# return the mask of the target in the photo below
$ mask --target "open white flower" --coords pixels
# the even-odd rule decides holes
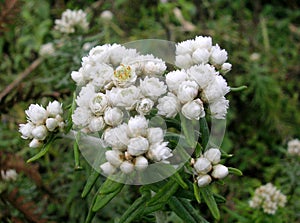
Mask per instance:
[[[138,101],[136,106],[136,110],[140,115],[144,115],[149,114],[154,104],[154,103],[151,99],[147,98],[143,98],[142,100]]]
[[[181,110],[182,114],[188,119],[193,120],[198,120],[206,115],[205,114],[205,113],[202,101],[198,98],[194,100],[189,102],[184,105],[183,106]]]
[[[104,120],[106,124],[114,127],[120,124],[122,124],[121,123],[123,119],[123,111],[116,107],[110,108],[112,107],[109,107],[105,110],[104,115]]]
[[[141,95],[140,94],[140,89],[135,86],[131,85],[130,87],[126,88],[114,88],[109,91],[105,92],[108,97],[110,102],[111,102],[112,106],[123,107],[128,110],[132,110],[140,99]]]
[[[208,86],[204,88],[202,94],[202,98],[206,100],[207,102],[212,103],[216,100],[226,95],[230,90],[225,79],[220,75],[216,75],[214,79]]]
[[[27,110],[25,110],[25,112],[27,116],[28,120],[37,125],[42,124],[44,123],[48,116],[48,111],[47,113],[46,109],[41,106],[37,104],[31,104]]]
[[[163,97],[158,99],[158,104],[159,102],[158,106],[157,104],[158,114],[164,116],[168,118],[173,118],[177,115],[180,110],[180,103],[176,96],[173,94],[169,92],[166,96]]]
[[[94,96],[90,101],[90,102],[89,106],[94,115],[103,115],[106,108],[107,108],[108,104],[108,99],[106,95],[102,93],[98,93],[94,95]]]
[[[187,71],[188,76],[193,80],[197,82],[201,90],[207,87],[210,83],[214,81],[215,77],[218,73],[213,66],[212,66],[208,64],[201,64],[193,66],[189,69]]]
[[[121,64],[119,67],[118,66],[114,72],[112,79],[116,87],[127,87],[135,83],[137,77],[134,67],[128,66],[130,65],[125,65]]]
[[[147,139],[143,137],[139,136],[138,137],[132,138],[129,140],[128,149],[129,154],[133,156],[138,156],[143,154],[147,152],[149,148],[149,143]]]
[[[198,94],[198,90],[199,88],[198,84],[194,81],[185,81],[180,84],[178,89],[177,96],[180,102],[184,104],[185,103],[192,101]]]
[[[89,76],[90,80],[91,79],[90,83],[97,89],[100,90],[104,88],[108,83],[112,81],[114,75],[114,71],[112,67],[106,64],[100,63],[102,64],[96,64],[91,71],[88,72]]]
[[[56,117],[58,115],[62,115],[63,113],[62,104],[57,101],[52,101],[54,102],[49,102],[48,106],[46,107],[47,113],[48,111],[49,116],[54,117]]]
[[[92,119],[92,114],[90,110],[84,107],[77,107],[72,115],[72,121],[75,125],[76,126],[81,127],[85,127],[89,124],[91,117]]]
[[[199,48],[200,49],[195,50],[192,55],[192,59],[195,64],[204,64],[208,63],[210,55],[210,53],[207,49],[203,49]]]
[[[215,47],[214,45],[211,49],[211,51],[210,62],[215,65],[222,65],[226,61],[228,57],[227,56],[227,51],[223,49],[220,48],[218,44],[217,43]]]
[[[208,36],[196,36],[195,38],[194,47],[198,49],[199,48],[210,50],[212,46],[212,38]]]
[[[20,124],[19,127],[19,131],[22,135],[20,136],[24,139],[29,139],[33,138],[32,133],[33,128],[34,130],[35,125],[33,123],[29,122],[25,124]]]
[[[213,102],[214,103],[209,104],[209,108],[211,113],[211,117],[213,118],[220,119],[225,119],[227,112],[227,110],[229,106],[229,102],[225,97],[221,97]]]
[[[175,59],[175,65],[180,68],[185,69],[190,68],[193,64],[193,60],[190,54],[186,54],[182,55],[177,55]]]
[[[128,141],[129,141],[128,132],[128,127],[125,123],[113,128],[105,130],[104,135],[103,133],[103,138],[106,143],[113,148],[122,151],[127,149]]]
[[[167,86],[161,81],[159,81],[159,79],[155,77],[151,77],[151,78],[146,77],[145,79],[140,81],[140,86],[141,92],[144,96],[149,98],[154,101],[155,101],[162,95],[166,93]]]

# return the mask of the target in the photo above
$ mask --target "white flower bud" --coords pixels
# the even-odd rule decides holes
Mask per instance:
[[[140,81],[140,87],[141,91],[144,96],[149,98],[154,101],[156,101],[161,95],[165,94],[167,90],[167,86],[161,81],[158,78],[154,77],[150,77],[150,79],[147,75],[147,77]]]
[[[56,118],[48,118],[46,121],[46,126],[49,131],[54,131],[57,126],[58,128],[59,123]]]
[[[193,100],[196,96],[197,96],[199,87],[197,83],[194,81],[185,81],[180,84],[178,89],[177,96],[181,103],[183,103],[183,104]]]
[[[210,176],[207,174],[203,175],[201,175],[197,177],[197,182],[199,187],[203,187],[209,185],[212,180]]]
[[[123,112],[118,108],[116,107],[112,108],[110,107],[106,109],[104,115],[104,119],[105,123],[111,126],[116,126],[120,124],[122,122],[123,118]]]
[[[229,63],[224,63],[223,65],[222,63],[221,69],[221,73],[224,74],[228,73],[232,68],[232,65]]]
[[[106,95],[101,93],[96,93],[94,97],[90,102],[89,106],[92,112],[96,115],[102,115],[107,107],[108,105],[108,100]]]
[[[218,164],[220,161],[221,157],[221,153],[219,149],[215,148],[212,148],[208,150],[204,153],[204,157],[208,159],[212,164]]]
[[[91,132],[96,132],[100,131],[105,127],[105,123],[104,122],[103,117],[99,116],[101,117],[95,117],[91,118],[90,123],[89,122],[88,128],[89,128]]]
[[[161,143],[163,142],[164,137],[164,133],[162,129],[158,127],[154,128],[148,128],[147,131],[147,138],[150,144]]]
[[[116,170],[116,167],[115,167],[108,162],[106,162],[101,165],[100,166],[100,167],[102,171],[105,175],[109,175],[113,174]]]
[[[197,159],[194,165],[194,169],[195,169],[197,173],[204,174],[208,173],[212,168],[211,162],[207,159],[202,157]]]
[[[85,82],[85,80],[83,76],[82,72],[78,71],[72,71],[71,76],[71,77],[77,84],[78,85],[83,85]]]
[[[170,92],[167,94],[168,95],[158,99],[159,104],[157,106],[159,116],[160,115],[164,116],[168,118],[173,118],[176,116],[180,109],[180,103],[176,96]]]
[[[30,122],[29,122],[25,124],[20,124],[19,127],[19,131],[22,135],[21,137],[24,139],[29,139],[33,138],[32,134],[32,130],[33,130],[35,126]]]
[[[111,129],[108,129],[104,132],[103,136],[104,140],[107,144],[115,149],[122,150],[123,150],[127,149],[128,141],[129,141],[128,134],[128,126],[125,124],[123,124]]]
[[[117,150],[109,150],[105,152],[105,156],[107,161],[111,164],[116,167],[120,166],[123,161],[122,156],[123,156],[122,152],[121,152]]]
[[[141,155],[147,152],[149,148],[149,143],[147,139],[143,137],[139,136],[135,138],[131,138],[129,141],[128,147],[128,151],[130,155],[135,156]]]
[[[40,125],[36,127],[32,130],[32,136],[37,139],[40,140],[44,140],[46,137],[48,133],[48,132],[47,128],[44,125]]]
[[[128,161],[124,161],[120,166],[120,169],[123,173],[128,174],[129,174],[134,171],[134,165],[132,163]]]
[[[187,54],[183,54],[185,55],[177,55],[175,61],[175,65],[179,67],[179,68],[186,69],[192,66],[193,65],[193,61],[191,55]]]
[[[149,113],[151,110],[154,104],[154,103],[151,99],[145,98],[141,100],[137,103],[136,107],[136,111],[141,115],[144,115],[149,114]]]
[[[197,48],[204,48],[209,50],[210,48],[211,50],[212,44],[212,38],[208,36],[197,36],[195,39],[195,44]]]
[[[29,120],[35,124],[43,124],[45,120],[48,116],[48,112],[41,106],[37,104],[31,104],[28,109],[28,110],[25,111],[26,115],[27,115]]]
[[[181,109],[183,115],[188,119],[193,120],[198,120],[206,115],[205,114],[205,113],[202,101],[198,98],[197,99],[187,103],[184,106],[183,104],[182,111]]]
[[[221,164],[216,164],[218,165],[213,166],[212,177],[216,178],[217,179],[221,179],[225,178],[228,174],[229,172],[227,167]]]
[[[166,82],[169,90],[175,93],[176,93],[178,89],[180,84],[185,81],[187,80],[187,73],[183,70],[177,70],[169,72],[166,76]]]
[[[54,102],[49,102],[48,107],[47,105],[46,109],[51,117],[56,117],[56,115],[60,115],[63,114],[62,104],[57,101],[52,101]]]
[[[137,156],[139,157],[136,157],[135,162],[135,169],[139,171],[141,171],[147,168],[148,166],[148,161],[145,157],[141,156]]]
[[[162,143],[158,143],[150,146],[149,150],[147,154],[148,157],[152,160],[156,162],[162,161],[167,159],[173,156],[172,151],[172,150],[167,147],[168,142],[164,142]]]
[[[100,16],[104,21],[108,21],[112,20],[113,16],[113,13],[111,11],[107,10],[106,10],[102,12]]]
[[[128,126],[129,132],[132,137],[141,136],[141,135],[144,136],[147,134],[148,122],[144,116],[138,115],[134,117],[131,117],[129,121],[128,122]]]
[[[29,143],[29,147],[32,148],[37,148],[43,145],[44,144],[40,141],[34,138],[35,139],[31,139],[33,140]]]

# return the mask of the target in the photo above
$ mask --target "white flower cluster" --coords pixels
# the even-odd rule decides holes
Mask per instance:
[[[221,179],[225,178],[228,174],[228,168],[225,166],[219,163],[221,159],[221,153],[219,149],[215,148],[210,148],[203,154],[198,158],[196,160],[192,159],[191,163],[192,163],[194,172],[197,176],[196,179],[199,187],[203,187],[208,185],[211,183],[212,179]]]
[[[43,44],[40,48],[39,52],[40,56],[44,57],[49,56],[51,56],[55,54],[55,48],[53,43],[49,42],[50,43]]]
[[[161,162],[170,163],[166,160],[173,156],[172,151],[167,146],[168,142],[164,142],[164,133],[162,129],[158,127],[152,128],[148,127],[148,121],[143,115],[138,115],[129,119],[128,124],[124,123],[114,128],[107,129],[103,135],[104,140],[112,150],[108,150],[105,154],[107,162],[100,166],[104,174],[109,175],[115,173],[118,167],[124,174],[129,174],[135,170],[140,171],[146,169],[149,163]]]
[[[268,184],[261,186],[255,190],[255,193],[253,197],[249,202],[250,207],[255,208],[259,208],[261,207],[265,213],[271,214],[275,214],[278,207],[284,207],[286,203],[287,199],[285,195],[280,192],[280,190],[276,190],[278,189],[270,183],[266,183]]]
[[[1,178],[5,181],[14,181],[16,180],[18,175],[15,169],[10,169],[6,170],[1,170]]]
[[[68,9],[62,13],[62,15],[61,19],[56,19],[55,22],[55,26],[54,28],[62,33],[71,34],[69,33],[74,33],[76,30],[76,28],[80,28],[81,30],[86,31],[88,28],[89,24],[87,20],[87,16],[86,13],[81,10],[72,10]]]
[[[37,104],[31,104],[25,112],[27,116],[27,124],[20,124],[19,131],[22,135],[21,137],[24,139],[32,139],[28,147],[36,148],[41,146],[46,138],[48,136],[49,132],[53,132],[64,127],[65,123],[61,115],[63,114],[62,105],[57,101],[49,102],[49,103],[45,110],[45,108]]]
[[[292,155],[295,155],[300,156],[300,140],[298,139],[294,139],[288,142],[288,153]]]
[[[217,44],[213,46],[211,37],[197,36],[195,39],[191,40],[184,41],[178,44],[176,48],[176,65],[181,68],[186,69],[191,67],[195,65],[204,64],[210,64],[213,66],[223,74],[225,74],[231,70],[232,65],[226,62],[228,58],[227,50],[221,49],[219,45]]]
[[[232,66],[225,62],[227,59],[227,53],[225,50],[221,50],[218,45],[212,47],[212,38],[199,36],[192,40],[187,40],[176,45],[176,58],[175,65],[184,69],[172,71],[166,75],[166,82],[169,90],[168,95],[160,99],[158,107],[158,113],[167,117],[175,117],[179,110],[188,119],[198,120],[205,115],[203,104],[208,104],[209,110],[210,108],[211,117],[218,119],[224,119],[230,102],[224,97],[230,90],[225,79],[219,73],[216,69],[221,66],[221,72],[225,73],[225,67],[227,67],[226,72],[228,72]]]

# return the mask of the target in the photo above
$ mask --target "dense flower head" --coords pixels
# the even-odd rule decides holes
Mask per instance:
[[[196,176],[197,183],[199,187],[203,187],[206,186],[212,182],[212,180],[216,180],[225,178],[228,174],[229,172],[227,167],[219,163],[221,159],[221,153],[219,149],[217,148],[211,148],[207,150],[200,157],[196,159],[192,159],[191,163],[192,163],[194,173]]]
[[[300,156],[300,140],[298,139],[292,139],[294,140],[290,140],[288,143],[288,153],[291,155],[295,155]]]
[[[287,201],[287,199],[285,195],[280,192],[272,183],[268,183],[265,185],[263,185],[259,187],[255,190],[254,196],[252,198],[249,202],[250,207],[255,208],[262,208],[265,213],[271,214],[275,214],[279,206],[280,207],[284,207]]]
[[[62,15],[61,19],[56,19],[55,22],[55,29],[61,32],[62,33],[70,34],[71,33],[75,33],[77,28],[82,29],[80,30],[86,31],[88,28],[89,24],[87,20],[87,16],[86,13],[81,10],[72,10],[68,9],[62,13]]]
[[[29,147],[36,148],[42,146],[43,142],[51,132],[55,132],[55,131],[63,129],[65,125],[65,123],[62,117],[63,113],[62,104],[57,101],[52,101],[47,105],[46,110],[43,106],[36,104],[31,104],[25,112],[27,116],[27,124],[19,124],[19,131],[23,139],[29,139],[33,140],[29,143]]]

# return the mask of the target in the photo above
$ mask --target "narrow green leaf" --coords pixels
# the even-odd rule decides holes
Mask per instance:
[[[198,142],[197,142],[195,150],[195,157],[198,158],[201,156],[203,149],[200,143]]]
[[[182,204],[191,215],[196,221],[198,223],[210,223],[204,219],[191,204],[189,200],[180,198],[179,200],[180,200]]]
[[[189,212],[183,205],[176,197],[171,197],[168,203],[168,204],[173,212],[174,211],[176,215],[181,218],[184,222],[193,223],[197,223],[197,222],[192,216]]]
[[[225,203],[226,202],[226,198],[225,198],[222,196],[218,194],[216,194],[214,193],[213,195],[217,203]]]
[[[201,203],[201,200],[199,188],[197,184],[197,182],[195,182],[193,183],[194,195],[196,199],[199,204]]]
[[[172,179],[178,183],[182,188],[187,189],[188,189],[188,186],[184,181],[178,171],[178,170],[175,169],[172,165],[168,164],[163,164],[162,162],[161,166],[162,165],[160,169],[161,172],[167,176],[171,175],[172,173],[171,178]]]
[[[91,204],[89,208],[88,215],[85,221],[85,223],[91,223],[93,219],[96,214],[97,213],[92,210],[95,203],[96,199],[98,195],[98,191],[94,196],[92,200]]]
[[[210,211],[215,219],[219,220],[220,218],[220,213],[217,204],[215,200],[212,192],[210,188],[208,187],[201,187],[203,188],[199,188],[201,194],[205,202],[210,210]]]
[[[191,120],[189,120],[183,116],[181,118],[182,127],[184,135],[189,146],[193,148],[196,146],[195,133],[194,125],[193,124]]]
[[[150,206],[155,205],[161,203],[167,203],[169,199],[177,190],[179,186],[173,179],[170,179],[155,195],[151,198],[149,202],[147,202],[147,206]]]
[[[94,205],[93,204],[92,210],[93,212],[97,212],[97,211],[105,206],[119,193],[122,189],[124,185],[122,183],[116,190],[110,193],[106,194],[101,194],[99,190],[99,193],[97,195]],[[101,191],[101,188],[100,189]]]
[[[228,169],[229,173],[230,173],[234,174],[238,176],[242,176],[243,175],[242,171],[239,170],[239,169],[231,167],[228,167]]]
[[[67,118],[67,126],[65,131],[66,134],[69,133],[72,128],[73,123],[72,120],[72,114],[73,114],[76,107],[76,93],[74,90],[72,104],[69,110]]]
[[[135,201],[125,212],[121,217],[119,221],[119,223],[127,223],[131,222],[135,219],[142,214],[145,208],[146,202],[150,197],[150,191],[147,192],[149,193],[143,193],[145,194],[141,197],[135,200]]]
[[[230,91],[235,92],[242,91],[248,88],[246,87],[248,86],[242,85],[244,86],[236,87],[230,87]]]
[[[76,135],[76,140],[74,142],[73,146],[74,154],[75,166],[75,170],[81,170],[83,169],[80,164],[80,155],[78,143],[77,137]]]
[[[98,178],[99,178],[100,175],[101,174],[94,169],[92,169],[91,173],[87,180],[87,183],[86,183],[82,193],[81,196],[83,198],[84,198],[88,195]]]
[[[205,116],[204,118],[200,118],[200,128],[202,143],[202,149],[203,147],[205,151],[206,149],[206,147],[208,143],[209,139],[209,130],[206,119],[205,120]]]
[[[121,186],[121,189],[124,185],[123,183],[117,182],[112,180],[108,178],[106,180],[101,186],[99,193],[102,194],[108,194],[114,192],[114,191],[119,189]]]
[[[51,135],[50,136],[50,137],[46,144],[44,144],[41,150],[35,155],[29,159],[28,158],[27,163],[34,161],[40,158],[46,154],[49,150],[53,141],[55,140],[54,134],[53,134]]]

